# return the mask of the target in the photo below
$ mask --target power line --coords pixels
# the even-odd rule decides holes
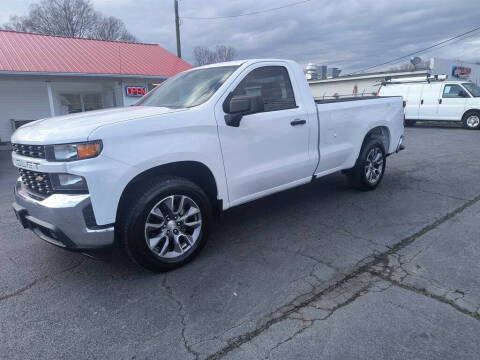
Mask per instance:
[[[466,35],[477,31],[480,30],[480,26],[479,26],[468,31],[450,38],[446,40],[442,41],[430,46],[425,48],[403,56],[372,66],[351,73],[349,74],[354,74],[364,72],[368,70],[392,63],[412,56],[426,51],[439,46],[457,39]]]
[[[255,15],[281,9],[294,6],[312,1],[313,0],[302,0],[304,1],[299,1],[281,6],[278,7],[261,10],[246,13],[234,15],[230,15],[213,17],[194,17],[182,16],[181,18],[185,19],[196,20],[209,20],[220,19],[233,18],[247,16]]]

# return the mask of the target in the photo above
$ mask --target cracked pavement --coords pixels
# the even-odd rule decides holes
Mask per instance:
[[[117,254],[111,262],[99,262],[52,247],[21,228],[10,209],[15,170],[10,164],[8,152],[0,152],[0,354],[7,359],[71,358],[154,359],[369,359],[373,358],[396,359],[478,359],[480,328],[480,182],[478,178],[480,171],[480,132],[440,127],[415,127],[406,129],[406,151],[389,158],[383,183],[375,192],[358,192],[349,188],[341,174],[334,174],[308,185],[236,208],[226,213],[222,223],[214,226],[209,243],[194,262],[173,272],[157,275],[140,269]]]

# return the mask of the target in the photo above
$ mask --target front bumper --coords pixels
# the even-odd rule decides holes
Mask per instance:
[[[15,187],[15,202],[13,206],[16,215],[23,227],[31,230],[38,236],[45,241],[68,250],[88,253],[92,250],[107,250],[111,248],[114,242],[114,225],[98,226],[92,218],[90,195],[86,194],[54,194],[44,199],[39,199],[32,197],[18,180]]]

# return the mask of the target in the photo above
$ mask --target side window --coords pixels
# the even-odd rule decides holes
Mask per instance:
[[[264,104],[264,112],[282,110],[295,108],[296,104],[292,87],[287,69],[282,66],[268,66],[258,68],[249,73],[241,82],[233,92],[233,96],[242,95],[261,96]]]
[[[443,97],[444,98],[461,98],[468,97],[467,93],[466,92],[461,86],[453,84],[448,85],[448,84],[444,86]]]

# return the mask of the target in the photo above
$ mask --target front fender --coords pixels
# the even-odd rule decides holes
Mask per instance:
[[[148,170],[159,166],[181,161],[194,161],[205,165],[211,172],[215,179],[219,198],[228,204],[228,196],[222,157],[216,123],[213,118],[206,113],[183,111],[170,118],[156,117],[134,121],[127,121],[98,129],[91,137],[102,139],[104,144],[103,157],[122,164],[118,170],[112,169],[102,176],[115,177],[115,185],[105,188],[98,186],[99,194],[99,201],[92,200],[97,221],[102,224],[111,223],[115,221],[119,201],[126,186],[138,175]]]

